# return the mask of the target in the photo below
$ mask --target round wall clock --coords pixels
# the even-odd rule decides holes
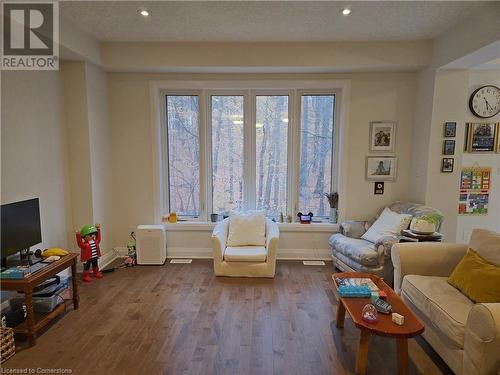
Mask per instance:
[[[469,107],[472,113],[476,116],[482,118],[489,118],[494,116],[500,112],[500,90],[498,87],[491,85],[485,85],[475,90],[471,95],[469,101]]]

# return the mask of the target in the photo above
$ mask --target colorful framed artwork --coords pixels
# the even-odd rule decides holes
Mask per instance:
[[[366,180],[371,181],[393,181],[396,179],[397,167],[397,157],[387,156],[380,157],[372,156],[367,156],[366,159]]]
[[[445,138],[451,138],[456,136],[456,122],[445,122],[444,125],[444,134],[443,134]]]
[[[369,152],[395,152],[396,132],[396,122],[370,122],[370,141]]]
[[[441,172],[446,173],[452,173],[454,168],[454,158],[442,158]]]
[[[455,140],[444,140],[443,143],[443,152],[442,150],[443,155],[454,155],[455,153]]]
[[[498,141],[498,123],[467,123],[467,135],[466,146],[468,152],[494,152]]]

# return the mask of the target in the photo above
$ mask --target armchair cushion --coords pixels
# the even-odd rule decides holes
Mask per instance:
[[[265,262],[267,255],[266,248],[258,246],[239,246],[237,247],[227,247],[224,252],[224,260],[231,262]]]
[[[376,243],[381,237],[389,235],[396,236],[400,234],[401,230],[407,229],[411,221],[412,217],[410,214],[399,214],[390,210],[390,209],[386,207],[380,216],[373,224],[368,230],[368,231],[361,236],[361,238],[371,242]]]
[[[469,313],[475,304],[459,291],[447,283],[447,277],[438,277],[414,275],[407,275],[403,280],[402,291],[404,298],[407,299],[429,319],[438,331],[445,335],[445,339],[454,346],[460,349],[464,348],[465,327]]]
[[[337,251],[347,257],[354,260],[358,263],[367,266],[378,266],[378,255],[374,244],[368,241],[361,239],[350,238],[340,234],[335,234],[331,236],[329,241],[331,246]]]
[[[229,229],[227,242],[227,246],[265,246],[266,238],[266,219],[261,213],[250,213],[248,214],[235,214],[230,217],[229,222]]]
[[[368,227],[368,223],[364,221],[347,220],[347,221],[342,222],[340,225],[340,230],[342,234],[348,237],[355,238],[360,238],[366,231]]]

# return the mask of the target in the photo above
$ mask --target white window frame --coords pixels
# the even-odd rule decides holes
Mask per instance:
[[[340,103],[337,104],[337,100],[341,101],[341,90],[337,89],[303,89],[301,90],[296,90],[296,98],[298,102],[296,106],[298,123],[295,138],[297,142],[296,146],[297,152],[297,159],[293,164],[296,168],[296,180],[292,183],[296,190],[292,190],[294,212],[298,212],[299,208],[300,190],[300,166],[301,144],[300,139],[302,112],[301,114],[302,107],[301,102],[302,96],[315,96],[327,95],[334,96],[334,107],[333,130],[331,170],[330,172],[331,176],[330,185],[333,190],[336,186],[338,192],[339,151],[338,153],[339,135],[340,133],[337,128],[340,124]]]
[[[191,221],[207,222],[212,211],[212,161],[211,110],[211,95],[244,95],[244,208],[249,209],[255,208],[256,188],[256,163],[250,161],[255,160],[256,146],[255,132],[256,96],[287,95],[289,115],[287,149],[287,215],[291,215],[294,222],[297,222],[295,215],[297,211],[299,198],[301,95],[321,95],[330,94],[335,95],[334,130],[332,161],[331,186],[339,192],[339,219],[343,218],[345,207],[344,193],[346,189],[347,149],[341,145],[347,143],[348,135],[348,112],[350,92],[350,80],[290,80],[210,80],[204,81],[181,80],[149,81],[150,90],[152,149],[154,222],[161,222],[162,215],[168,215],[169,199],[168,190],[169,186],[167,169],[168,165],[168,144],[165,133],[166,115],[166,95],[199,95],[200,181],[200,214],[198,218],[185,217]]]

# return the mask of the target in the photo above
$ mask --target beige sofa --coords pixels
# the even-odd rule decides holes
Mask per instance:
[[[215,276],[250,277],[274,277],[275,273],[276,259],[279,236],[279,229],[276,223],[266,218],[266,242],[265,247],[253,246],[226,247],[229,225],[229,218],[218,223],[214,229],[212,236],[214,270]]]
[[[427,341],[455,373],[467,375],[497,374],[500,370],[500,303],[475,303],[470,300],[457,289],[446,282],[448,277],[470,247],[492,263],[499,264],[500,254],[500,235],[486,230],[474,230],[469,245],[431,242],[394,244],[392,251],[392,260],[394,267],[394,289],[422,320],[426,327],[423,336]]]

